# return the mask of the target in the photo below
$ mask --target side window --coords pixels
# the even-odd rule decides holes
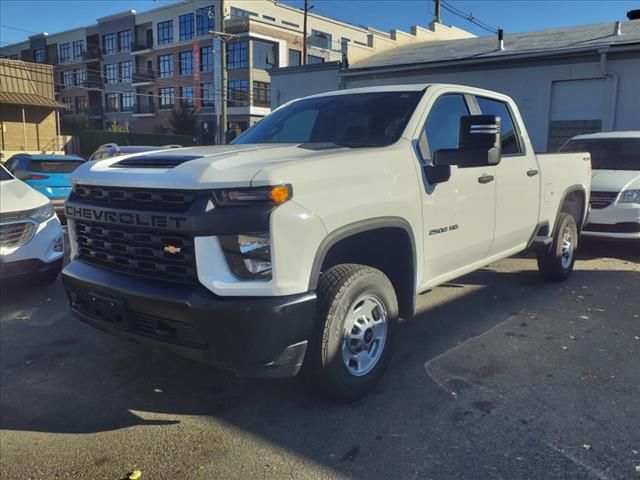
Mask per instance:
[[[476,97],[481,111],[485,115],[495,115],[500,117],[502,122],[501,127],[502,154],[519,154],[523,152],[514,124],[512,116],[506,103],[497,100],[481,97]]]
[[[12,160],[10,164],[8,169],[12,172],[16,170],[23,170],[27,171],[29,170],[28,159],[24,157],[20,157],[22,158],[17,158]]]
[[[438,98],[432,107],[425,124],[426,139],[428,143],[429,158],[436,151],[440,149],[450,149],[458,147],[460,118],[470,114],[463,96],[458,94],[447,94]],[[426,152],[422,153],[427,156]]]

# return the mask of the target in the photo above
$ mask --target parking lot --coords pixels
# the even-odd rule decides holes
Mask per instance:
[[[451,479],[455,478],[602,479],[640,478],[640,251],[637,244],[586,242],[572,278],[564,284],[548,284],[539,280],[535,260],[530,257],[505,260],[419,296],[416,316],[400,326],[391,368],[373,394],[351,405],[332,404],[295,379],[271,381],[245,380],[175,356],[154,352],[94,330],[71,318],[60,281],[47,289],[20,284],[2,289],[0,369],[1,478],[40,479],[122,479],[133,469],[141,470],[143,479],[350,478],[387,479],[392,478]]]

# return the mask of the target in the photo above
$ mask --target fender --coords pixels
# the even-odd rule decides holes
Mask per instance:
[[[322,241],[316,253],[312,266],[309,284],[309,291],[314,291],[317,287],[318,280],[321,272],[321,268],[327,254],[331,248],[340,241],[357,234],[381,228],[400,228],[406,233],[410,240],[412,248],[413,270],[412,274],[413,284],[413,294],[415,298],[415,288],[417,271],[416,264],[417,259],[416,252],[415,238],[410,224],[404,219],[400,217],[378,217],[364,220],[345,225],[329,233]]]
[[[579,191],[583,193],[584,197],[584,204],[583,208],[582,217],[579,222],[578,229],[580,233],[586,221],[588,211],[589,207],[589,196],[586,191],[583,185],[576,184],[571,186],[566,189],[560,201],[554,222],[554,228],[555,228],[557,219],[568,196],[573,193]]]

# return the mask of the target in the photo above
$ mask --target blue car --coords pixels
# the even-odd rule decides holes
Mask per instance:
[[[7,169],[16,177],[29,185],[50,199],[58,216],[64,216],[64,202],[71,191],[70,174],[86,160],[75,155],[42,155],[18,154],[11,157],[6,164]]]

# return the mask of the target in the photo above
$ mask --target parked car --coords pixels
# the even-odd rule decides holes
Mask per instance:
[[[510,97],[494,92],[460,85],[425,84],[377,87],[331,92],[293,101],[271,113],[228,145],[131,155],[86,164],[73,174],[73,191],[66,205],[73,260],[62,273],[73,316],[97,328],[219,366],[245,376],[295,376],[304,365],[307,374],[337,398],[352,400],[370,391],[388,364],[396,320],[412,317],[417,294],[529,248],[536,252],[542,278],[559,282],[571,276],[580,231],[587,214],[591,177],[589,153],[535,154],[518,108]]]
[[[610,132],[575,136],[561,148],[561,152],[574,152],[585,151],[591,154],[593,172],[592,176],[591,207],[587,222],[583,230],[583,235],[596,237],[626,239],[640,239],[640,131],[629,131],[625,132]]]
[[[112,157],[135,153],[139,153],[162,150],[177,148],[182,148],[182,146],[176,144],[160,146],[120,146],[115,143],[109,143],[100,146],[91,156],[89,159],[90,161],[101,160]]]
[[[81,157],[72,155],[40,155],[18,154],[11,157],[7,163],[7,169],[16,177],[46,196],[51,201],[56,212],[61,218],[64,214],[64,202],[72,189],[68,176],[86,160]]]
[[[51,203],[45,196],[11,175],[4,166],[0,166],[0,279],[5,280],[13,277],[28,276],[34,280],[46,283],[53,283],[62,269],[64,250],[64,242],[62,228]]]

